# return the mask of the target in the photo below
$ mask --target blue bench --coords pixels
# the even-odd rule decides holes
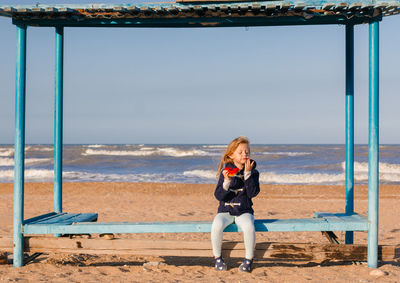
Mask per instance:
[[[212,221],[190,221],[168,222],[96,222],[98,218],[98,214],[94,213],[78,213],[74,214],[54,212],[32,218],[24,221],[23,228],[24,235],[43,234],[86,234],[109,233],[192,233],[196,232],[207,233],[211,232]],[[368,222],[367,218],[359,214],[331,213],[315,213],[314,218],[296,219],[259,219],[255,220],[255,227],[257,232],[277,232],[300,231],[368,231]],[[225,232],[239,232],[240,230],[236,224],[231,224],[225,230]]]

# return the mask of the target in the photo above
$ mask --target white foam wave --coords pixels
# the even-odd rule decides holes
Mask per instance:
[[[54,151],[54,148],[52,147],[42,147],[38,150],[41,151]]]
[[[87,145],[88,148],[101,148],[106,146],[104,145],[98,144],[94,144],[92,145]]]
[[[260,173],[260,183],[269,184],[267,183],[290,184],[343,184],[345,181],[345,173],[337,174],[321,174],[317,173],[313,174],[308,173],[306,174],[287,174],[265,173]],[[380,173],[379,178],[380,181],[386,183],[400,182],[400,174]],[[368,181],[368,173],[355,173],[354,177],[356,182],[362,182],[364,183]]]
[[[27,158],[29,159],[25,159],[25,165],[29,165],[45,163],[52,162],[52,159],[48,158]]]
[[[30,146],[26,146],[25,149],[26,153],[28,151],[35,151],[44,152],[53,151],[54,149],[53,147],[37,145],[32,145]]]
[[[277,184],[275,183],[282,184],[332,184],[344,182],[344,174],[279,174],[267,172],[263,172],[265,173],[260,173],[260,183],[271,184]]]
[[[71,171],[64,171],[63,174],[63,181],[86,181],[109,182],[157,182],[155,183],[164,182],[171,182],[182,181],[177,174],[125,174],[127,175],[119,174],[106,174],[85,172]],[[54,177],[54,170],[43,170],[29,169],[25,171],[25,182],[49,182],[53,181]],[[0,182],[13,182],[14,170],[0,170]]]
[[[379,173],[388,174],[399,174],[400,176],[400,164],[393,164],[381,162],[379,164]],[[368,162],[354,162],[354,171],[357,173],[368,173]],[[341,165],[343,169],[344,171],[345,169],[345,162],[342,162]]]
[[[313,173],[295,174],[281,174],[270,172],[260,172],[260,183],[265,184],[343,184],[345,181],[345,177],[344,173],[336,174]],[[203,179],[209,181],[216,181],[216,171],[212,170],[192,170],[190,171],[186,171],[182,174],[186,177],[194,177]],[[400,182],[400,174],[380,173],[380,181],[389,183],[394,182]],[[365,173],[355,173],[355,182],[364,182],[368,181],[368,174],[364,172]]]
[[[65,180],[78,181],[84,180],[85,181],[118,182],[153,182],[157,183],[162,182],[170,182],[176,180],[177,174],[128,174],[124,175],[120,174],[103,174],[99,173],[79,172],[63,172],[63,177]]]
[[[54,150],[53,147],[44,147],[30,146],[26,146],[25,148],[25,152],[30,151],[39,151],[43,152],[52,151]],[[14,154],[14,149],[12,148],[13,149],[9,148],[11,149],[0,149],[0,156],[13,156]]]
[[[263,152],[259,154],[268,155],[278,155],[295,156],[299,156],[310,155],[313,153],[311,152]]]
[[[25,172],[25,181],[48,181],[52,180],[54,175],[52,170],[36,169],[27,169],[23,172]],[[14,176],[14,171],[12,170],[0,170],[0,181],[6,182],[10,182],[13,180]]]
[[[278,174],[270,172],[260,172],[260,183],[267,184],[273,184],[277,183],[282,184],[307,184],[314,183],[312,184],[335,183],[339,183],[344,181],[344,174]],[[215,181],[216,177],[216,170],[192,170],[190,171],[185,171],[183,176],[190,177],[194,177],[206,179]]]
[[[184,176],[189,177],[197,177],[212,180],[216,180],[216,171],[210,170],[193,170],[189,171],[185,171],[183,174]]]
[[[201,147],[206,148],[219,148],[217,149],[221,148],[225,148],[228,146],[226,145],[204,145]]]
[[[14,149],[0,149],[0,156],[12,156],[14,153]]]
[[[204,156],[208,155],[208,153],[204,151],[195,149],[189,150],[179,150],[172,148],[160,148],[156,150],[163,154],[164,155],[176,157],[195,156]]]
[[[148,156],[155,155],[168,156],[176,157],[199,156],[206,156],[210,154],[206,152],[201,150],[194,149],[188,150],[182,150],[171,148],[142,148],[139,150],[128,151],[108,150],[99,150],[87,149],[82,155],[100,155],[123,156]]]
[[[140,148],[141,151],[145,151],[154,150],[154,148],[152,147],[144,147]]]
[[[120,156],[146,156],[154,154],[152,153],[154,152],[142,151],[128,151],[108,150],[99,150],[87,149],[82,155],[88,156],[89,155],[101,155]]]
[[[12,158],[0,158],[0,166],[13,166],[14,164],[14,159]]]
[[[165,174],[108,174],[84,172],[72,171],[67,171],[63,172],[63,177],[64,181],[75,181],[122,182],[191,182],[190,178],[198,178],[202,179],[207,183],[214,183],[216,180],[215,170],[192,170],[186,171],[182,174],[171,173]],[[338,174],[279,174],[271,172],[260,172],[260,183],[265,184],[343,184],[345,180],[344,173]],[[37,169],[25,169],[25,181],[30,182],[48,182],[53,180],[54,176],[53,170]],[[400,182],[400,174],[390,174],[384,173],[380,175],[380,181],[385,183]],[[14,171],[12,170],[0,170],[0,182],[13,182]],[[355,174],[355,182],[366,182],[368,179],[368,174]]]
[[[30,165],[44,163],[49,162],[52,160],[48,158],[28,158],[26,159],[25,160],[25,165]],[[14,166],[14,159],[12,158],[0,158],[0,166]]]

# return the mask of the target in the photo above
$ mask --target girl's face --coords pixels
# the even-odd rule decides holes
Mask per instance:
[[[239,144],[239,145],[230,157],[234,162],[234,163],[238,168],[242,168],[245,163],[250,157],[250,149],[248,145],[249,144],[241,143],[243,144]]]

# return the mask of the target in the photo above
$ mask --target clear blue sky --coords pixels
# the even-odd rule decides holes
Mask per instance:
[[[64,143],[225,143],[239,135],[246,135],[255,143],[344,143],[345,104],[344,87],[344,27],[336,25],[321,26],[234,28],[172,29],[145,29],[65,28],[64,119]],[[54,28],[28,28],[26,143],[53,143],[54,83]],[[400,143],[400,93],[399,89],[400,73],[400,15],[384,18],[380,25],[381,128],[380,143]],[[0,17],[0,143],[14,143],[14,103],[16,32],[9,18]],[[355,27],[355,109],[356,143],[368,143],[368,24]],[[1,1],[1,4],[34,4],[38,1]],[[64,3],[59,1],[39,1],[43,4]],[[63,1],[71,3],[90,3],[90,1]],[[100,3],[116,3],[104,0]]]

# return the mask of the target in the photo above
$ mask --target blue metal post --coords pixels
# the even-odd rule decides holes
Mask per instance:
[[[346,143],[345,156],[345,181],[346,193],[345,210],[346,214],[350,214],[354,213],[354,25],[346,25]],[[345,234],[345,244],[353,244],[353,232],[348,230]]]
[[[56,35],[55,42],[56,46],[55,63],[55,102],[54,125],[54,211],[58,213],[62,213],[62,169],[63,135],[63,35],[64,31],[63,27],[56,27]]]
[[[26,65],[26,35],[27,27],[24,25],[17,25],[17,46],[16,69],[16,78],[15,109],[15,141],[14,164],[14,210],[13,227],[14,259],[13,263],[14,267],[21,267],[23,264],[23,232],[22,228],[24,219],[24,158],[25,136],[25,115]]]
[[[368,239],[368,266],[374,268],[378,268],[378,225],[379,203],[379,22],[373,22],[369,24],[369,155],[368,190],[368,218],[369,222]]]

